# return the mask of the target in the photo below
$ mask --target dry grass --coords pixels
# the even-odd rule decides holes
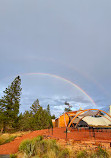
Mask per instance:
[[[25,134],[29,133],[30,131],[26,132],[18,132],[10,134],[11,133],[6,133],[0,134],[0,145],[13,141],[16,137],[20,137],[24,135]]]
[[[23,153],[18,153],[17,156],[17,158],[22,158],[20,157],[27,158],[25,157],[30,158],[28,157],[33,158],[110,158],[111,154],[110,152],[98,146],[96,150],[81,149],[75,150],[73,147],[73,149],[68,146],[62,146],[57,142],[54,140],[50,139],[46,139],[40,140],[38,138],[34,138],[32,139],[28,139],[22,142],[19,148],[19,150]]]

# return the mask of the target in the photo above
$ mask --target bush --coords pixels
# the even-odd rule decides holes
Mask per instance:
[[[39,135],[39,136],[36,137],[38,138],[34,138],[38,141],[39,141],[43,140],[43,136]]]
[[[14,140],[17,136],[11,136],[8,138],[0,138],[0,145],[8,143]]]
[[[28,157],[29,155],[29,157],[33,155],[32,150],[32,140],[28,139],[26,140],[25,140],[21,143],[19,147],[19,151],[20,151],[24,152]]]
[[[63,149],[59,154],[59,158],[69,158],[69,151],[66,147],[66,149]]]
[[[45,150],[45,145],[47,148],[47,145],[46,145],[41,141],[45,141],[41,139],[43,139],[43,136],[38,136],[38,137],[31,139],[33,140],[28,139],[23,141],[20,145],[19,147],[19,151],[20,151],[24,152],[27,156],[28,157],[33,156],[37,154],[40,155],[41,151],[41,147],[43,149],[44,148]]]
[[[105,150],[100,147],[98,147],[98,149],[95,153],[91,155],[91,158],[109,158],[109,154],[105,151],[107,150]]]
[[[49,140],[45,140],[47,144],[47,150],[53,149],[52,150],[58,151],[59,149],[58,145],[56,144],[56,140],[48,139]]]
[[[98,147],[97,155],[102,158],[102,157],[107,158],[109,157],[108,152],[107,154],[106,150],[101,149],[103,148]]]
[[[17,158],[17,155],[15,154],[10,154],[10,158]]]
[[[42,158],[57,158],[57,154],[56,156],[55,150],[54,152],[52,149],[48,152],[46,153],[48,154],[43,155]]]
[[[80,151],[79,151],[76,156],[78,158],[87,158],[88,156],[87,152],[84,150]]]
[[[57,145],[55,140],[44,140],[42,136],[38,136],[37,138],[33,138],[32,140],[28,139],[22,142],[19,147],[19,151],[25,152],[24,153],[28,156],[26,157],[34,156],[36,155],[42,157],[40,156],[47,157],[51,157],[52,154],[54,158],[55,157],[58,155],[59,151],[59,146]]]

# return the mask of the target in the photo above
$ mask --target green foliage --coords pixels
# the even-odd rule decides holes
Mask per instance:
[[[58,145],[57,145],[55,140],[49,140],[51,139],[47,140],[42,140],[41,143],[41,151],[44,153],[48,153],[46,152],[50,151],[51,148],[57,155],[57,152],[59,149]]]
[[[38,130],[52,127],[52,122],[50,112],[50,106],[48,105],[46,110],[41,107],[38,99],[34,101],[34,102],[30,108],[30,111],[25,111],[22,115],[22,112],[18,117],[19,112],[20,102],[21,89],[20,84],[21,86],[21,80],[19,76],[14,79],[14,80],[8,88],[4,91],[4,95],[0,100],[0,126],[1,132],[6,131],[6,129],[17,130],[27,131],[28,130]]]
[[[25,140],[20,144],[19,149],[21,151],[25,153],[27,153],[25,154],[29,156],[29,157],[33,155],[33,147],[34,149],[33,145],[32,140],[28,139],[26,140]]]
[[[30,156],[28,157],[32,156],[37,155],[35,154],[41,155],[41,152],[46,152],[47,148],[47,144],[45,140],[44,141],[42,136],[38,136],[38,137],[31,139],[33,140],[28,139],[23,141],[20,145],[19,147],[19,151],[25,152],[24,153],[28,156],[26,157]]]
[[[32,130],[33,130],[32,125],[32,120],[33,116],[32,113],[28,112],[30,111],[25,111],[24,114],[20,114],[19,121],[18,120],[19,130],[25,131]]]
[[[8,143],[12,141],[17,137],[15,136],[11,136],[9,139],[5,140],[6,141],[2,144]]]
[[[16,127],[17,123],[17,120],[19,111],[20,101],[21,89],[20,84],[21,86],[21,80],[19,76],[14,79],[14,80],[8,88],[4,89],[6,90],[2,92],[4,92],[4,96],[3,96],[1,100],[0,98],[0,121],[2,125],[3,130],[5,131],[5,129],[7,125],[9,126]]]
[[[92,157],[90,158],[109,158],[109,155],[106,150],[105,150],[100,147],[98,147],[98,150],[90,156]]]
[[[59,155],[59,158],[69,158],[70,154],[68,149],[66,148],[62,150]]]
[[[10,158],[17,158],[17,155],[15,154],[10,154]]]
[[[19,147],[19,151],[25,152],[23,153],[26,154],[27,157],[40,158],[109,158],[109,157],[108,153],[104,150],[101,148],[99,146],[97,151],[94,151],[93,155],[91,152],[84,150],[76,152],[70,150],[69,152],[69,149],[60,147],[56,142],[56,140],[48,139],[49,140],[43,139],[43,137],[41,136],[37,136],[39,137],[34,138],[31,140],[26,140],[21,143]]]
[[[43,110],[42,107],[40,107],[35,115],[34,114],[31,120],[31,123],[33,127],[34,130],[44,129],[49,127],[50,124],[49,120],[50,122],[49,116],[46,110]]]
[[[37,99],[32,105],[30,108],[32,109],[29,111],[25,111],[25,113],[24,114],[20,114],[19,121],[18,120],[19,124],[19,129],[22,130],[38,130],[48,128],[52,126],[52,122],[51,117],[48,112],[48,111],[42,108],[39,104],[39,100]]]
[[[51,119],[55,119],[56,118],[54,114],[53,116],[52,114]]]
[[[51,149],[48,153],[42,156],[42,158],[57,158],[57,156],[54,150]]]
[[[78,152],[76,156],[78,158],[87,158],[88,156],[87,152],[84,150],[82,150]]]
[[[8,143],[12,141],[17,137],[15,136],[10,136],[9,138],[3,139],[5,138],[0,138],[0,145],[2,145]]]
[[[73,111],[69,108],[66,108],[65,107],[64,112],[66,112]]]
[[[64,113],[65,112],[73,111],[71,109],[72,107],[69,103],[65,102],[66,103],[64,104],[68,106],[64,109]]]
[[[34,139],[37,141],[39,141],[43,140],[43,136],[39,135],[40,136],[36,136],[38,137]]]
[[[29,108],[31,108],[31,112],[34,114],[36,114],[40,107],[38,98],[37,100],[35,100],[31,107]]]
[[[93,152],[94,153],[87,152],[86,150],[78,151],[78,153],[76,155],[77,158],[89,158],[87,157],[92,158],[109,158],[109,155],[106,150],[105,150],[100,147],[98,147],[98,150]]]
[[[52,121],[50,110],[50,105],[48,103],[47,107],[47,111],[48,117],[49,127],[52,127],[53,126]]]
[[[49,116],[51,115],[50,112],[50,107],[48,103],[47,107],[47,111]]]
[[[19,147],[19,151],[20,151],[24,152],[27,156],[28,157],[32,156],[36,154],[36,151],[35,146],[37,146],[37,142],[40,142],[40,137],[39,135],[39,139],[35,138],[31,140],[29,139],[25,140],[21,143]]]
[[[24,153],[28,156],[26,157],[37,156],[43,158],[43,157],[46,158],[61,158],[59,157],[63,158],[61,157],[66,158],[64,157],[68,156],[69,153],[67,149],[62,150],[57,144],[55,140],[44,140],[42,136],[38,136],[37,138],[32,138],[34,139],[30,140],[29,139],[22,142],[19,147],[19,151],[25,152]]]

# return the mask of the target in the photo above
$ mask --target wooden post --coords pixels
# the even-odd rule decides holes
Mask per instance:
[[[53,124],[52,126],[52,136],[53,134]]]
[[[67,138],[67,126],[66,128],[66,140]]]
[[[95,139],[95,132],[93,127],[92,126],[93,136]]]

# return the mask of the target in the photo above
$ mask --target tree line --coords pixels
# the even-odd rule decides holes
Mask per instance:
[[[5,91],[3,91],[4,95],[0,100],[0,126],[1,132],[5,132],[11,130],[11,131],[24,130],[24,131],[29,130],[37,130],[41,129],[48,128],[52,127],[52,118],[55,118],[55,115],[51,116],[50,110],[50,106],[48,104],[47,109],[43,109],[41,105],[40,107],[39,101],[38,99],[34,101],[34,102],[31,106],[29,111],[25,111],[22,115],[22,113],[19,113],[20,104],[21,92],[22,91],[21,84],[21,80],[20,76],[17,76],[8,88],[5,89]]]

